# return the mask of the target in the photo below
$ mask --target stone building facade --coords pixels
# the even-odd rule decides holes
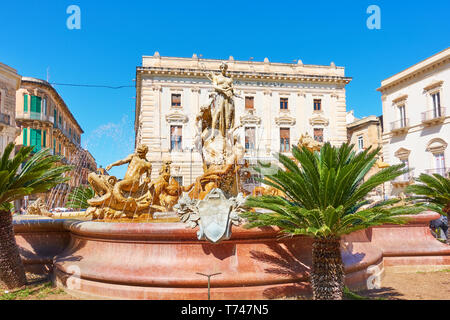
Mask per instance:
[[[390,164],[403,163],[412,170],[408,173],[398,178],[389,185],[389,192],[392,196],[402,192],[406,186],[422,173],[437,173],[443,175],[448,175],[449,159],[450,155],[447,147],[450,137],[450,48],[446,49],[420,62],[381,82],[381,87],[376,89],[382,93],[383,116],[383,126],[384,130],[382,136],[384,161]]]
[[[19,132],[16,126],[15,116],[16,98],[16,90],[20,89],[21,77],[16,70],[4,64],[0,63],[0,154],[2,154],[6,145],[14,141]]]
[[[87,171],[96,171],[95,161],[88,151],[81,148],[81,135],[83,131],[81,127],[58,92],[47,81],[23,76],[20,89],[16,93],[16,122],[20,129],[20,133],[16,140],[16,147],[27,146],[34,146],[34,153],[43,148],[49,148],[55,154],[63,156],[61,163],[73,165],[75,169],[67,174],[72,178],[67,183],[59,185],[44,195],[33,196],[30,200],[40,196],[52,207],[64,206],[69,191],[81,184],[87,184]]]
[[[345,69],[332,63],[328,66],[306,65],[299,61],[295,63],[272,63],[266,58],[263,62],[245,61],[237,61],[231,57],[225,62],[229,65],[227,74],[233,78],[235,90],[240,97],[235,99],[235,123],[243,125],[240,129],[240,142],[246,148],[245,159],[254,164],[257,160],[272,161],[274,152],[284,152],[289,153],[292,145],[297,143],[302,134],[308,133],[319,141],[328,141],[334,145],[339,145],[347,141],[346,120],[346,96],[345,87],[352,79],[345,76]],[[200,153],[193,148],[196,131],[195,118],[201,106],[207,104],[209,96],[213,91],[211,81],[207,79],[206,73],[211,71],[218,74],[222,60],[200,59],[194,54],[192,58],[162,57],[157,52],[152,56],[142,56],[142,66],[137,67],[136,76],[136,108],[135,119],[136,145],[144,144],[149,147],[148,159],[153,163],[153,178],[157,176],[163,160],[172,160],[172,174],[184,185],[190,184],[198,176],[202,174],[202,161]]]

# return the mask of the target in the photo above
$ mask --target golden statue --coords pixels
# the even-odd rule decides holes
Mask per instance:
[[[92,214],[94,219],[111,218],[121,218],[125,217],[132,218],[145,213],[149,213],[151,201],[151,197],[148,191],[148,184],[150,181],[152,167],[151,163],[146,160],[146,155],[148,151],[148,146],[139,146],[133,154],[106,167],[106,170],[110,170],[114,166],[118,166],[129,163],[124,179],[120,181],[114,176],[98,175],[93,172],[88,175],[88,181],[93,188],[96,196],[88,201],[91,206],[87,211],[87,215]]]
[[[231,77],[227,77],[226,73],[229,66],[224,62],[221,62],[220,69],[221,73],[216,75],[212,71],[207,75],[208,79],[212,81],[213,87],[215,92],[212,94],[211,109],[212,124],[211,129],[213,130],[218,130],[224,139],[226,136],[226,132],[234,127],[234,122],[235,110],[233,96],[235,96],[233,84],[233,80]]]
[[[50,212],[43,199],[40,197],[27,207],[27,214],[32,215],[37,215],[51,217],[53,214]]]
[[[160,211],[164,212],[172,210],[173,206],[177,203],[179,198],[182,194],[182,192],[186,192],[190,190],[194,184],[187,187],[180,186],[178,183],[171,175],[170,169],[171,161],[165,161],[162,166],[159,172],[159,177],[150,183],[149,188],[149,192],[152,198],[151,207],[155,209],[159,208]]]
[[[323,145],[324,144],[315,140],[307,133],[306,134],[302,134],[297,145],[298,148],[306,147],[309,150],[313,152],[316,151],[320,151]]]
[[[144,214],[151,214],[157,211],[165,212],[171,210],[178,200],[182,193],[191,189],[193,185],[186,187],[180,186],[175,179],[171,177],[170,168],[171,161],[164,162],[159,172],[159,176],[153,181],[151,181],[152,164],[145,158],[148,151],[148,146],[139,146],[134,153],[122,160],[117,161],[105,168],[109,170],[114,166],[118,166],[129,163],[124,179],[120,181],[114,176],[103,175],[99,175],[95,173],[89,173],[88,180],[95,192],[95,197],[87,201],[91,206],[87,211],[87,215],[92,215],[93,219],[103,219],[136,218]]]

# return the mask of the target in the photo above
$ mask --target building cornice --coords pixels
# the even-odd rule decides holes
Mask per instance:
[[[228,71],[227,74],[231,76],[235,80],[248,80],[271,81],[294,82],[330,83],[347,85],[352,79],[351,77],[334,76],[324,75],[289,74],[283,73],[255,72],[247,71]],[[221,71],[218,69],[202,70],[194,68],[191,69],[187,68],[152,67],[151,67],[137,67],[137,74],[153,75],[177,77],[183,77],[207,79],[206,75],[208,71],[219,72]]]
[[[401,84],[417,77],[424,73],[435,69],[443,65],[450,63],[450,47],[414,65],[386,79],[381,82],[381,87],[376,90],[382,93],[389,89],[397,86]]]

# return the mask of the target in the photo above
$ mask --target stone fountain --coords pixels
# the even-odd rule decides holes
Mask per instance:
[[[151,182],[152,165],[146,158],[147,146],[139,146],[133,154],[108,166],[129,165],[124,179],[91,173],[88,179],[95,192],[95,197],[89,200],[90,207],[86,213],[93,221],[66,220],[30,221],[16,224],[17,241],[23,252],[24,260],[29,269],[52,272],[56,284],[76,296],[87,298],[132,299],[206,299],[208,295],[208,280],[199,274],[217,274],[211,281],[211,299],[267,299],[298,295],[311,292],[308,277],[310,269],[312,239],[302,236],[280,238],[278,228],[244,229],[239,214],[244,208],[245,196],[240,183],[241,169],[247,165],[243,160],[244,151],[237,134],[239,127],[234,124],[234,92],[232,79],[227,76],[227,65],[222,62],[219,74],[207,74],[215,87],[208,104],[204,105],[197,116],[198,130],[196,145],[202,157],[204,171],[191,186],[181,186],[171,176],[170,161],[164,163],[157,178]],[[384,226],[355,233],[343,239],[342,251],[346,274],[346,284],[352,288],[365,288],[379,284],[387,257],[384,252],[390,252],[391,263],[441,262],[450,264],[450,250],[428,237],[415,237],[424,234],[426,223],[436,215],[418,216],[409,229],[413,235],[410,244],[405,244],[407,232],[398,226]],[[300,144],[314,150],[320,150],[320,146],[310,136],[302,136]],[[276,190],[260,188],[254,194],[278,194]],[[386,236],[397,244],[398,251],[386,244]],[[393,258],[406,252],[399,261]]]

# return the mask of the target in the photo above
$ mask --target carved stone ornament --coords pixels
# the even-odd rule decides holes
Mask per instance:
[[[280,116],[275,118],[275,123],[279,126],[283,125],[294,126],[296,122],[296,119],[288,115],[282,115]]]
[[[311,125],[319,125],[328,126],[329,124],[329,120],[320,114],[315,114],[309,121]]]
[[[184,114],[180,112],[174,112],[166,115],[166,121],[169,123],[185,123],[188,121],[188,117]]]
[[[244,115],[240,117],[240,121],[242,125],[260,125],[261,123],[261,118],[255,115],[254,114],[253,112],[249,112]]]
[[[246,199],[241,192],[238,196],[227,199],[221,189],[216,188],[210,191],[206,197],[202,200],[191,199],[186,193],[174,207],[181,220],[189,228],[199,227],[197,234],[199,240],[203,239],[215,243],[231,238],[231,226],[240,224],[244,221],[238,214],[245,211],[243,207]]]

